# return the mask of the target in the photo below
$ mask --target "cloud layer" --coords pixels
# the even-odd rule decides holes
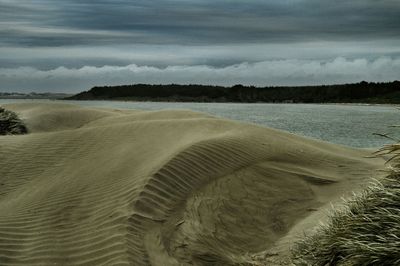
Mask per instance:
[[[252,0],[134,0],[0,0],[0,90],[63,90],[76,91],[95,85],[144,82],[149,83],[190,83],[227,84],[242,83],[259,85],[341,83],[365,79],[381,81],[399,78],[389,67],[398,70],[396,61],[400,56],[400,0]]]
[[[165,84],[175,83],[182,84],[211,84],[228,85],[241,84],[262,86],[273,85],[292,85],[325,84],[366,81],[386,81],[398,79],[398,73],[400,73],[400,58],[381,57],[371,61],[363,58],[355,59],[348,59],[340,57],[331,61],[303,60],[275,60],[252,63],[244,63],[218,68],[202,65],[189,66],[185,65],[171,66],[163,68],[140,66],[133,64],[125,66],[107,66],[99,67],[87,66],[80,68],[69,68],[61,67],[44,71],[29,67],[9,68],[0,69],[1,90],[6,91],[20,90],[49,91],[64,91],[77,92],[88,89],[96,85],[109,85],[142,83]]]

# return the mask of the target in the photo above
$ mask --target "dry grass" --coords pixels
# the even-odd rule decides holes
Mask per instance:
[[[28,132],[26,127],[20,118],[19,118],[17,114],[9,110],[3,109],[5,108],[0,107],[0,135],[19,134],[25,134]]]
[[[292,252],[294,265],[318,265],[322,266],[331,265],[400,265],[400,150],[400,144],[393,144],[384,147],[376,154],[390,156],[391,172],[388,176],[379,182],[375,181],[361,193],[346,201],[344,209],[333,211],[328,223],[320,227],[314,235],[307,236],[296,244]]]

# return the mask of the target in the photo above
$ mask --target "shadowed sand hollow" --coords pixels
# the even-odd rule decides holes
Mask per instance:
[[[180,110],[160,111],[140,111],[81,108],[73,105],[55,104],[14,104],[5,107],[20,114],[31,134],[18,136],[0,136],[0,265],[235,265],[248,262],[253,258],[261,258],[268,265],[288,265],[287,256],[292,242],[323,220],[330,205],[352,191],[360,189],[372,177],[378,177],[383,164],[380,159],[366,159],[370,151],[350,148],[313,140],[276,130],[214,117],[206,114]]]

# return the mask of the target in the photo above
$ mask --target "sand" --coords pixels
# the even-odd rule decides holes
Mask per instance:
[[[345,147],[301,137],[281,131],[258,126],[214,117],[206,114],[180,110],[158,111],[140,111],[82,108],[71,104],[9,104],[5,107],[20,114],[31,132],[26,136],[0,136],[0,265],[233,265],[246,262],[253,258],[261,259],[268,265],[287,265],[289,250],[294,241],[323,221],[332,203],[340,202],[340,198],[365,186],[370,178],[379,178],[384,162],[380,159],[368,159],[370,151]]]

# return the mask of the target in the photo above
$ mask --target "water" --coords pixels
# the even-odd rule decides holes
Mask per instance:
[[[400,125],[400,111],[394,107],[388,106],[364,105],[337,105],[315,104],[266,104],[222,103],[181,103],[159,102],[127,102],[105,101],[65,101],[68,103],[72,103],[83,106],[149,110],[172,109],[187,109],[197,111],[206,112],[218,116],[266,126],[284,130],[297,134],[330,142],[349,146],[367,148],[375,148],[392,142],[384,138],[372,134],[374,133],[388,133],[395,137],[400,137],[400,128],[388,127],[391,125]],[[0,100],[0,104],[15,102],[28,102],[33,100]]]

